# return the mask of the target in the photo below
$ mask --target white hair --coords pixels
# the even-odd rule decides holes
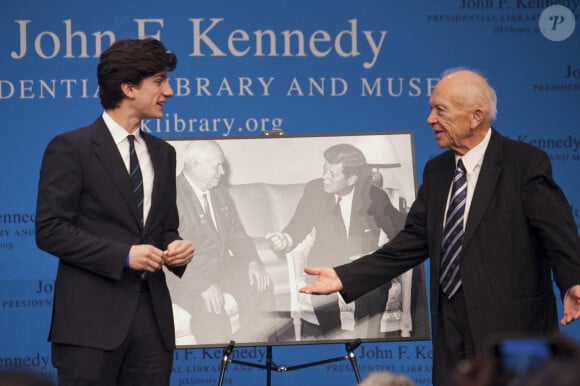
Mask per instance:
[[[470,99],[466,102],[472,105],[478,105],[483,106],[486,110],[488,119],[492,122],[497,118],[497,98],[495,90],[491,86],[484,75],[478,71],[463,67],[455,67],[447,70],[442,73],[441,78],[448,77],[460,72],[468,72],[476,75],[482,80],[485,87],[476,87],[473,85],[466,84],[465,86],[467,90],[466,95]]]

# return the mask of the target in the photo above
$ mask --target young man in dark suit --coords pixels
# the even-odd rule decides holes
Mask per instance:
[[[459,69],[446,72],[430,96],[431,112],[426,121],[432,126],[437,146],[450,149],[429,161],[425,166],[421,189],[408,215],[404,229],[391,241],[373,253],[350,264],[333,268],[308,268],[307,272],[319,278],[300,290],[306,293],[325,293],[340,291],[345,298],[351,300],[431,257],[430,283],[432,334],[434,354],[433,369],[433,385],[445,384],[451,368],[461,361],[482,351],[493,337],[500,335],[545,334],[558,329],[556,302],[552,285],[552,273],[562,294],[564,314],[560,324],[565,325],[580,318],[580,241],[569,203],[553,179],[549,157],[539,149],[501,136],[491,125],[496,115],[496,93],[484,78],[474,71]],[[456,221],[447,223],[447,219],[456,218]]]
[[[191,242],[179,238],[175,175],[175,150],[164,141],[139,130],[142,119],[162,118],[164,102],[174,94],[167,80],[167,72],[175,68],[178,59],[156,39],[118,41],[102,54],[97,70],[101,103],[105,111],[95,122],[88,126],[56,136],[48,145],[42,162],[37,200],[36,240],[39,247],[59,258],[54,298],[54,306],[49,338],[52,343],[52,361],[57,370],[59,386],[169,385],[175,341],[171,303],[162,266],[167,266],[174,274],[181,276],[192,258],[194,249]]]

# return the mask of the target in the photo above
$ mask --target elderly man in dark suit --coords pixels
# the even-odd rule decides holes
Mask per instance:
[[[175,179],[175,150],[164,141],[139,130],[142,119],[163,117],[163,105],[173,94],[166,75],[176,67],[177,58],[155,39],[118,41],[103,53],[97,70],[101,102],[105,112],[91,125],[55,137],[47,147],[42,163],[38,192],[36,228],[36,240],[39,247],[59,258],[54,298],[54,306],[49,338],[52,342],[52,358],[60,386],[169,385],[175,341],[171,304],[162,266],[166,266],[177,275],[182,275],[193,254],[193,244],[179,237]]]
[[[312,266],[341,264],[370,252],[377,248],[381,231],[390,239],[402,228],[404,217],[393,205],[385,192],[372,184],[364,155],[360,149],[349,144],[337,144],[326,149],[324,153],[323,177],[307,183],[294,215],[283,232],[274,232],[266,235],[275,250],[288,252],[299,244],[311,233],[314,241],[307,258],[307,264]],[[322,334],[329,336],[340,332],[341,328],[339,301],[336,295],[312,298],[314,309]],[[389,286],[385,285],[355,302],[355,320],[383,313],[385,309]],[[365,337],[379,334],[379,323],[372,323],[366,326],[366,331],[358,331]]]
[[[565,325],[580,317],[580,242],[569,203],[553,179],[549,157],[540,149],[502,137],[491,125],[496,115],[496,94],[483,76],[471,70],[457,69],[446,72],[433,91],[430,100],[431,112],[426,121],[432,126],[437,146],[450,149],[429,161],[425,166],[422,185],[408,216],[404,229],[391,241],[373,253],[350,264],[337,267],[308,268],[307,272],[319,278],[300,290],[306,293],[325,293],[340,291],[346,299],[353,299],[378,286],[430,257],[431,314],[434,352],[433,385],[444,385],[450,369],[463,359],[472,357],[486,346],[488,340],[498,335],[545,334],[558,329],[556,303],[552,283],[552,272],[563,297],[564,314],[560,324]]]
[[[272,286],[253,242],[244,229],[233,201],[227,189],[221,182],[225,174],[225,160],[223,151],[216,141],[201,140],[189,142],[183,152],[184,165],[183,171],[177,178],[177,202],[180,218],[179,233],[196,244],[196,258],[182,279],[171,278],[168,283],[174,302],[191,315],[191,330],[198,344],[228,343],[232,339],[238,342],[265,342],[273,332],[268,323],[268,312],[272,311]]]

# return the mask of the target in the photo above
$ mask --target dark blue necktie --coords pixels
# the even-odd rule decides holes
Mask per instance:
[[[467,182],[465,169],[462,160],[459,159],[453,180],[451,196],[444,227],[444,234],[442,246],[441,276],[440,281],[443,291],[449,299],[454,295],[461,285],[460,263],[459,263],[464,232],[464,216],[467,193]]]
[[[135,198],[136,203],[139,214],[139,219],[142,226],[144,217],[143,210],[143,202],[144,198],[143,191],[143,181],[142,176],[134,143],[135,139],[134,135],[130,135],[127,137],[129,142],[130,160],[130,165],[129,172],[131,184]]]

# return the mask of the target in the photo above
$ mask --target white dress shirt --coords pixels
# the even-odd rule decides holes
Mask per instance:
[[[144,197],[143,208],[143,220],[145,225],[151,206],[151,200],[154,177],[154,171],[150,156],[147,149],[146,144],[138,129],[133,134],[135,137],[135,148],[143,179],[143,193]],[[127,138],[130,133],[117,123],[104,111],[102,115],[104,121],[112,136],[122,158],[128,173],[130,165],[129,142]]]
[[[353,201],[354,189],[352,189],[351,192],[343,196],[340,196],[341,200],[339,204],[342,217],[346,230],[346,234],[348,238],[349,235],[350,223],[351,219],[352,203]],[[335,202],[337,201],[339,196],[335,194]]]
[[[455,155],[455,164],[457,164],[460,158],[465,166],[467,183],[467,193],[464,217],[464,230],[466,224],[473,196],[475,190],[482,164],[484,156],[490,140],[491,134],[491,128],[490,128],[482,141],[475,147],[462,156]],[[451,183],[445,213],[447,213],[451,192],[452,185]]]

